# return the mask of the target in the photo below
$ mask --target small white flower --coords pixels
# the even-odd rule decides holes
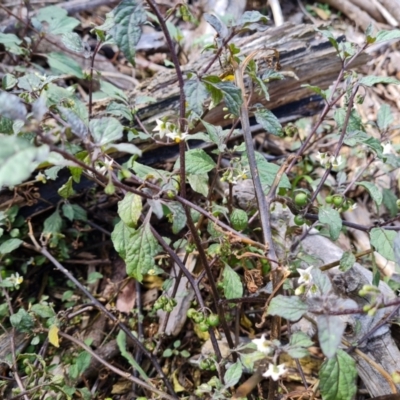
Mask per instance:
[[[258,351],[267,355],[271,354],[273,351],[272,347],[270,345],[270,341],[266,340],[265,338],[265,334],[263,334],[260,339],[253,339],[252,341],[257,347],[257,351]]]
[[[268,369],[264,374],[263,372],[263,376],[267,378],[270,377],[275,381],[276,381],[287,372],[287,370],[285,366],[285,364],[275,365],[273,364],[269,364]]]
[[[392,144],[390,143],[392,142],[386,142],[388,143],[382,144],[383,150],[382,154],[392,154],[394,149],[393,148]]]
[[[299,285],[300,283],[304,283],[308,284],[312,283],[312,278],[311,271],[313,267],[314,266],[311,266],[306,269],[298,269],[297,271],[300,275],[300,277],[298,281]]]
[[[162,138],[167,134],[171,132],[171,128],[172,124],[168,122],[164,121],[160,119],[157,119],[156,122],[157,126],[153,129],[153,132],[158,132],[158,136],[161,138]]]
[[[328,153],[323,153],[317,152],[316,158],[320,163],[322,166],[326,167],[330,160]]]
[[[357,207],[357,203],[352,204],[349,208],[348,211],[354,211]]]
[[[340,155],[337,157],[332,156],[330,159],[330,162],[332,166],[332,168],[338,168],[343,162],[343,160],[341,156]]]
[[[45,183],[47,182],[46,176],[41,172],[40,172],[36,175],[35,180],[40,182]]]
[[[165,135],[177,143],[178,143],[185,139],[188,135],[187,133],[181,132],[177,129],[174,129],[172,130]]]

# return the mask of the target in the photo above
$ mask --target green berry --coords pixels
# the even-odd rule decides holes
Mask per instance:
[[[220,319],[219,321],[219,316],[215,314],[212,314],[207,317],[207,324],[212,327],[215,327],[219,325]]]
[[[306,205],[307,203],[307,194],[303,192],[301,192],[296,194],[294,201],[297,206],[302,207]]]
[[[205,359],[204,359],[200,361],[199,366],[201,370],[207,370],[209,368],[209,364],[207,360]]]
[[[198,326],[200,331],[205,332],[207,332],[209,328],[209,325],[205,322],[200,322]]]
[[[294,223],[299,226],[303,225],[305,223],[305,219],[304,217],[300,215],[296,215],[294,218]]]
[[[187,317],[191,319],[193,319],[196,314],[197,316],[197,312],[194,308],[190,308],[187,312]]]
[[[335,195],[333,198],[333,203],[336,207],[340,207],[343,203],[344,201],[343,197],[339,195]]]
[[[333,196],[332,195],[328,195],[325,199],[325,202],[328,204],[332,204],[333,200]]]
[[[193,317],[194,322],[198,323],[202,323],[205,319],[204,314],[200,312],[196,313]]]

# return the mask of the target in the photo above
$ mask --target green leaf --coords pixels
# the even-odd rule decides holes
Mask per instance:
[[[224,22],[215,15],[214,14],[204,13],[203,16],[207,23],[209,23],[215,30],[218,34],[219,39],[224,39],[228,33],[228,29]]]
[[[396,261],[394,254],[393,248],[394,244],[394,240],[396,236],[396,232],[392,230],[385,230],[381,228],[373,228],[370,232],[371,244],[376,250],[380,254],[387,259],[391,261]]]
[[[383,148],[379,140],[370,136],[364,132],[359,130],[356,130],[351,132],[347,132],[345,137],[344,142],[347,146],[353,147],[359,144],[364,144],[376,152],[378,156],[382,157]]]
[[[261,153],[256,152],[256,159],[257,167],[263,189],[265,194],[267,194],[280,168],[277,164],[269,163]],[[291,188],[291,184],[286,174],[283,174],[278,186],[278,188],[284,188],[289,189]],[[248,163],[247,156],[242,156],[244,166],[249,168]]]
[[[114,19],[115,25],[110,32],[119,48],[120,48],[130,63],[135,64],[135,60],[136,46],[142,34],[142,25],[146,23],[147,19],[146,12],[140,0],[122,0],[120,4],[114,9]]]
[[[342,221],[339,212],[327,205],[325,206],[320,206],[318,216],[320,222],[324,224],[328,225],[329,231],[330,236],[333,241],[337,240],[340,234],[342,227]]]
[[[319,374],[320,381],[319,388],[321,392],[323,400],[352,400],[357,391],[357,386],[356,382],[357,374],[356,364],[353,358],[344,351],[342,350],[338,350],[337,354],[333,357],[325,361],[321,367]]]
[[[0,32],[0,44],[3,44],[6,50],[12,53],[17,55],[21,55],[25,52],[23,50],[19,45],[23,42],[14,34],[8,33],[8,34]]]
[[[126,335],[124,331],[120,330],[117,336],[117,344],[122,356],[129,362],[132,367],[138,371],[141,376],[145,381],[149,381],[149,378],[144,371],[132,356],[131,352],[127,350],[126,339]]]
[[[0,134],[5,134],[9,135],[14,133],[13,130],[13,120],[2,116],[0,116]]]
[[[80,138],[82,139],[86,139],[88,132],[87,124],[72,110],[64,107],[58,107],[62,115],[66,122],[70,125],[72,132]]]
[[[397,198],[393,191],[390,189],[383,188],[382,191],[383,199],[383,203],[389,212],[390,216],[391,217],[392,217],[396,216],[398,212],[397,203]]]
[[[158,182],[165,182],[169,179],[170,173],[166,171],[153,168],[139,163],[135,161],[132,162],[134,163],[128,162],[126,166],[134,171],[138,177],[144,180],[151,179],[155,180]],[[133,160],[132,157],[131,160]]]
[[[363,123],[361,118],[359,114],[358,114],[356,110],[352,110],[350,114],[350,116],[346,129],[346,133],[351,132],[358,131],[362,131],[363,127]],[[345,123],[347,110],[343,108],[340,108],[334,111],[334,118],[338,126],[337,128],[338,130],[342,130],[343,124]]]
[[[127,193],[124,198],[124,199],[118,202],[118,213],[121,219],[128,227],[135,228],[139,219],[141,215],[142,209],[142,201],[141,197],[135,194],[131,193]]]
[[[31,311],[35,313],[37,315],[42,318],[51,318],[55,316],[56,315],[54,311],[50,306],[43,304],[35,304],[31,307]]]
[[[74,189],[73,188],[73,179],[71,176],[66,183],[59,188],[57,192],[62,198],[67,199],[76,193]]]
[[[238,87],[231,82],[221,82],[216,85],[222,92],[225,102],[229,112],[234,115],[239,115],[241,107],[243,102],[241,91]]]
[[[5,255],[10,253],[20,247],[20,246],[23,242],[22,240],[15,238],[11,239],[9,239],[3,242],[0,246],[0,253],[1,255]]]
[[[188,103],[188,110],[195,112],[197,115],[201,116],[203,113],[203,102],[208,98],[208,93],[205,86],[203,82],[196,78],[185,81],[184,88],[185,95]]]
[[[344,252],[340,260],[340,268],[339,266],[340,271],[344,272],[347,271],[352,268],[356,261],[356,257],[354,255],[351,251],[347,251],[345,252]]]
[[[72,32],[80,23],[77,19],[68,16],[68,14],[66,10],[58,6],[50,6],[46,7],[40,8],[35,18],[32,19],[35,25],[39,22],[47,22],[45,31],[54,35],[58,35]],[[39,26],[35,26],[37,28],[42,31],[44,31],[43,27]]]
[[[31,333],[34,326],[34,320],[30,314],[24,309],[23,308],[19,308],[17,313],[14,314],[10,316],[10,321],[11,325],[21,332]]]
[[[314,345],[313,341],[305,333],[298,331],[291,335],[289,344],[286,351],[291,357],[296,358],[302,358],[308,356],[309,352],[307,348]]]
[[[223,274],[223,281],[222,281],[225,297],[228,299],[239,298],[243,296],[243,286],[239,276],[229,265],[225,263]]]
[[[301,87],[305,87],[309,89],[315,93],[319,95],[324,99],[326,100],[327,98],[327,92],[326,90],[322,90],[321,88],[317,86],[313,86],[308,84],[303,84],[305,85],[301,85]]]
[[[83,351],[76,358],[74,364],[72,365],[71,366],[69,370],[69,374],[72,379],[76,379],[83,374],[85,370],[89,367],[91,359],[91,356],[89,352]]]
[[[60,232],[61,231],[62,223],[62,219],[60,215],[58,210],[57,210],[52,214],[44,221],[43,234],[55,234]]]
[[[393,121],[393,115],[392,115],[390,106],[387,104],[383,104],[380,108],[378,112],[377,119],[377,124],[379,128],[382,132],[386,130],[390,125]]]
[[[106,111],[109,114],[111,114],[118,117],[123,117],[130,121],[131,122],[133,121],[133,117],[131,109],[126,105],[115,101],[111,101],[107,106]]]
[[[108,96],[119,100],[122,101],[127,104],[128,100],[127,96],[124,91],[118,88],[112,84],[108,82],[101,80],[100,81],[100,90],[103,92]]]
[[[160,252],[160,247],[157,241],[152,234],[149,223],[147,223],[136,230],[130,235],[128,248],[125,249],[126,254],[126,258],[125,258],[127,274],[141,282],[144,274],[155,267],[155,262],[154,257]]]
[[[378,206],[382,204],[383,196],[381,192],[377,186],[375,184],[368,182],[362,181],[364,182],[356,182],[356,185],[362,186],[367,189],[372,198],[377,205]]]
[[[64,53],[52,52],[46,55],[49,64],[51,69],[57,74],[66,74],[75,76],[81,79],[85,78],[84,77],[82,69],[78,63],[70,57]]]
[[[131,237],[135,232],[135,230],[125,225],[123,221],[119,221],[115,226],[111,236],[112,241],[115,249],[122,259],[126,259],[126,251],[130,244]]]
[[[340,316],[320,315],[317,318],[318,336],[320,345],[324,355],[330,358],[334,356],[341,342],[341,340],[345,327],[345,322]]]
[[[339,51],[339,46],[337,41],[332,32],[328,30],[324,30],[314,29],[319,32],[328,39],[337,52]]]
[[[65,203],[62,208],[63,213],[65,217],[71,221],[73,221],[74,217],[74,212],[71,204],[69,203]]]
[[[233,228],[238,231],[244,230],[248,225],[248,217],[247,213],[243,210],[239,209],[234,209],[230,216],[230,221]]]
[[[313,282],[317,287],[320,292],[320,293],[325,295],[329,293],[332,289],[332,284],[329,278],[326,273],[322,272],[319,268],[312,268],[311,271],[312,280]]]
[[[175,234],[179,233],[186,225],[187,221],[187,219],[185,211],[183,207],[179,202],[172,201],[167,203],[167,207],[168,207],[172,214],[172,232]]]
[[[269,110],[265,108],[257,107],[257,109],[254,113],[257,123],[261,124],[264,130],[265,129],[267,133],[274,134],[272,135],[283,137],[283,132],[282,127],[277,117]]]
[[[383,30],[378,32],[376,36],[376,39],[375,43],[379,43],[385,41],[396,39],[400,39],[400,30],[398,29],[392,29],[394,30],[387,31]]]
[[[118,140],[122,138],[123,134],[123,127],[120,122],[116,119],[112,117],[105,117],[98,119],[94,119],[90,121],[89,125],[92,136],[95,143],[101,146]]]
[[[80,54],[84,52],[85,50],[85,46],[82,40],[80,35],[75,32],[67,32],[62,35],[62,42],[66,48],[72,51]]]
[[[372,87],[372,86],[380,83],[385,84],[400,84],[400,81],[396,79],[391,77],[379,76],[374,76],[370,75],[360,79],[359,84],[368,87]]]
[[[25,121],[27,115],[27,111],[25,106],[22,101],[19,97],[13,94],[6,92],[0,92],[0,116],[10,119],[14,121],[19,120]]]
[[[205,197],[207,197],[208,196],[209,188],[208,182],[209,178],[207,174],[188,174],[187,177],[189,183],[192,189],[196,192],[201,194]]]
[[[9,90],[13,88],[17,83],[18,81],[13,74],[8,73],[4,75],[2,81],[2,88],[5,90]]]
[[[213,125],[206,122],[207,121],[202,121],[203,124],[207,131],[210,140],[218,146],[218,150],[221,152],[225,151],[226,147],[225,140],[229,131],[225,130],[222,129],[222,127]]]
[[[243,373],[243,368],[242,363],[238,360],[228,368],[225,373],[224,377],[225,387],[232,387],[236,385],[239,381]]]
[[[103,278],[103,275],[101,273],[97,272],[93,272],[91,273],[90,273],[87,280],[87,284],[93,284],[97,282],[99,280]]]
[[[122,143],[114,144],[116,143],[112,143],[105,146],[106,150],[112,150],[121,152],[129,154],[137,155],[140,157],[142,156],[142,152],[138,147],[131,143]]]
[[[308,305],[302,301],[298,296],[288,296],[278,295],[272,299],[268,308],[267,313],[269,315],[277,315],[282,317],[290,321],[297,321],[302,317],[304,313],[308,311]]]
[[[200,174],[204,174],[214,169],[216,165],[214,161],[204,150],[200,149],[194,149],[186,152],[185,154],[186,174],[194,174],[198,175]],[[178,162],[175,164],[175,168],[178,169],[180,164]]]
[[[43,145],[39,147],[34,147],[27,141],[19,137],[13,136],[0,136],[0,188],[7,186],[13,186],[21,183],[28,178],[39,164],[47,160],[49,153],[49,149],[47,145]]]
[[[262,14],[258,11],[245,11],[240,18],[236,25],[244,28],[251,24],[259,23],[264,24],[268,23],[269,19],[268,17]]]

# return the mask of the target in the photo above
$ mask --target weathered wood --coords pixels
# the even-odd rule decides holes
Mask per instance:
[[[278,49],[280,56],[281,72],[292,72],[299,80],[289,76],[284,80],[271,82],[269,86],[270,99],[268,102],[261,94],[253,93],[251,100],[251,104],[261,103],[271,110],[284,106],[288,106],[302,99],[309,98],[313,93],[300,85],[307,84],[318,86],[324,89],[328,88],[337,77],[341,67],[341,62],[330,42],[310,25],[295,25],[288,23],[276,28],[271,28],[263,32],[258,32],[251,35],[237,39],[235,43],[241,50],[241,55],[247,55],[255,50],[259,50],[255,57],[261,74],[267,69],[266,56],[271,54],[270,48]],[[175,72],[173,70],[155,75],[151,80],[145,82],[136,89],[132,97],[144,93],[157,99],[156,103],[144,106],[140,109],[139,116],[143,122],[148,123],[165,116],[176,116],[179,104],[179,89]],[[222,126],[230,125],[231,121],[222,119],[225,112],[221,111],[225,104],[221,104],[208,112],[204,119],[208,122]],[[192,71],[201,72],[213,57],[202,55],[200,59],[183,67],[183,71]],[[207,73],[217,76],[223,72],[217,61]],[[362,55],[354,62],[353,67],[359,66],[365,63],[367,56]],[[343,36],[338,40],[345,40]]]

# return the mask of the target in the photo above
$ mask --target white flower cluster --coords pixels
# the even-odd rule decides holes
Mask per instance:
[[[324,168],[327,168],[331,166],[333,169],[337,169],[344,161],[344,159],[340,155],[337,157],[331,156],[330,157],[328,153],[323,153],[317,152],[316,158]]]
[[[285,364],[281,364],[277,365],[273,363],[269,363],[267,371],[263,373],[263,376],[267,378],[269,377],[276,381],[281,377],[286,374],[287,370]],[[264,333],[260,339],[253,339],[252,342],[257,346],[257,350],[267,356],[271,356],[274,351],[270,341],[266,340]]]
[[[171,139],[177,143],[181,142],[183,140],[188,136],[188,132],[180,132],[180,131],[176,125],[170,122],[159,119],[157,119],[156,122],[157,126],[153,129],[153,132],[158,132],[158,136],[162,139],[165,136]]]

